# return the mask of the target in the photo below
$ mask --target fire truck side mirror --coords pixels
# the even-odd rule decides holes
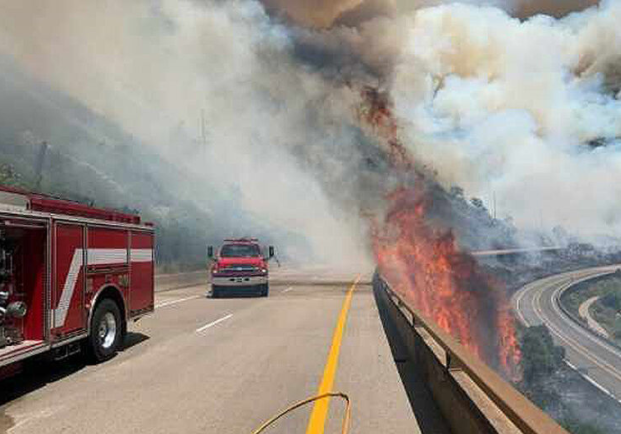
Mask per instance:
[[[273,258],[275,255],[275,251],[274,246],[269,246],[268,250],[269,254],[269,258]]]
[[[207,251],[208,258],[213,259],[214,255],[214,250],[213,246],[208,246]]]

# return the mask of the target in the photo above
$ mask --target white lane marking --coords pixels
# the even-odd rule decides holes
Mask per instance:
[[[537,289],[548,284],[551,284],[560,278],[561,278],[565,275],[553,275],[530,283],[525,286],[514,296],[515,304],[516,304],[515,309],[519,319],[525,326],[529,327],[531,324],[527,320],[525,316],[522,311],[521,305],[524,298],[532,292]]]
[[[228,314],[228,315],[203,326],[195,330],[198,334],[199,333],[212,327],[216,325],[221,322],[225,321],[233,316],[233,314]]]
[[[202,298],[202,296],[196,295],[197,296],[193,296],[169,301],[160,303],[155,305],[155,309],[156,309],[177,304],[183,302],[195,299]]]
[[[574,365],[568,360],[564,359],[563,361],[572,369],[574,370],[586,380],[594,386],[613,399],[620,403],[621,403],[621,399],[619,399],[611,392],[606,388],[601,385],[588,375],[582,372]]]
[[[552,295],[551,303],[554,310],[561,319],[578,333],[586,338],[590,341],[595,343],[603,347],[621,359],[621,352],[601,338],[594,336],[587,330],[576,324],[562,312],[558,304],[559,302],[560,292],[574,283],[568,283],[570,284],[558,288]]]
[[[587,358],[598,367],[619,380],[621,380],[618,372],[610,365],[593,354],[589,354],[582,346],[573,339],[563,335],[561,331],[555,327],[550,319],[544,315],[541,303],[541,298],[545,289],[549,288],[549,286],[542,286],[536,294],[536,296],[531,300],[534,312],[539,318],[548,328],[552,333],[556,335],[578,353]],[[560,288],[574,284],[576,282],[562,282],[562,281],[555,284],[561,283]],[[598,383],[599,389],[605,389],[602,385]],[[554,300],[552,300],[553,309],[555,306]],[[553,294],[553,298],[556,294],[556,290]],[[615,396],[614,398],[618,400]]]
[[[527,326],[529,325],[522,312],[521,305],[522,300],[528,293],[533,292],[534,294],[530,301],[535,315],[557,336],[580,354],[595,363],[595,365],[601,368],[617,377],[617,371],[605,362],[599,359],[594,360],[589,353],[585,352],[584,348],[571,339],[566,337],[547,320],[541,308],[541,298],[545,289],[555,285],[561,285],[552,293],[552,305],[554,310],[561,318],[565,322],[592,341],[601,345],[617,354],[617,351],[599,340],[594,340],[592,336],[583,330],[578,330],[577,326],[570,322],[569,318],[565,318],[558,305],[558,294],[565,288],[576,284],[582,281],[591,279],[597,276],[610,273],[610,267],[601,267],[595,273],[591,270],[579,272],[571,272],[549,277],[529,284],[524,287],[515,299],[516,311],[520,320]],[[574,365],[569,360],[565,359],[564,362],[594,386],[620,403],[621,399],[617,398],[614,394],[600,384],[588,375],[583,373]],[[603,363],[613,369],[614,372],[611,372],[603,366],[598,363],[598,361]]]
[[[284,293],[291,291],[292,289],[293,291],[293,287],[290,287],[286,288],[286,289],[281,292]]]

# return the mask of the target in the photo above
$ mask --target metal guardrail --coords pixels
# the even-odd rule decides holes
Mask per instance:
[[[564,247],[558,247],[554,246],[554,247],[523,248],[506,249],[502,249],[481,251],[473,251],[469,253],[473,256],[481,257],[490,256],[498,256],[511,255],[524,254],[541,253],[558,252],[568,249]]]
[[[443,393],[442,387],[462,388],[461,399],[465,396],[467,401],[478,410],[478,417],[482,416],[490,422],[487,426],[489,432],[501,433],[548,434],[567,434],[567,432],[550,417],[535,405],[489,367],[467,351],[463,346],[441,329],[432,321],[419,313],[402,297],[391,289],[389,285],[377,275],[375,280],[407,321],[412,333],[418,335],[417,344],[423,343],[429,348],[429,342],[421,336],[423,329],[444,352],[444,360],[438,359],[446,374],[455,379],[458,373],[464,373],[497,409],[481,408],[481,400],[473,396],[472,390],[464,390],[459,381],[450,381],[451,385],[444,386],[441,380],[436,388],[434,395]],[[444,414],[455,433],[480,432],[475,424],[468,427],[452,414],[459,410],[453,406],[440,406],[440,411]],[[504,421],[497,420],[499,415],[508,419]],[[454,403],[455,398],[443,400]],[[452,390],[446,394],[455,394]],[[437,381],[433,377],[430,381]],[[433,352],[438,357],[437,351]],[[469,406],[465,406],[466,412]]]

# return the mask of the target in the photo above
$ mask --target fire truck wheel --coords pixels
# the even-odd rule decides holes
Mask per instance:
[[[220,294],[218,287],[214,286],[212,286],[212,289],[211,298],[219,298]]]
[[[123,326],[120,311],[116,303],[110,299],[103,299],[97,306],[93,315],[90,335],[88,339],[88,352],[94,362],[101,362],[107,360],[114,356],[117,352],[122,339],[123,331]]]
[[[261,296],[264,297],[268,297],[269,293],[269,286],[268,284],[264,284],[263,286],[262,284]]]

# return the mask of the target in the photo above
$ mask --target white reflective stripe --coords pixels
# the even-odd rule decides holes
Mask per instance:
[[[56,328],[64,326],[73,295],[75,291],[78,276],[83,264],[83,249],[76,249],[65,281],[60,299],[57,308],[53,310],[54,328]],[[87,249],[87,261],[88,265],[122,264],[127,264],[127,249]],[[153,262],[153,249],[131,249],[131,262],[137,262],[141,263],[148,262]]]
[[[76,285],[78,276],[83,264],[83,249],[76,249],[74,253],[66,279],[64,284],[63,289],[57,308],[53,310],[54,328],[61,327],[64,325],[71,301]]]
[[[127,262],[127,249],[88,249],[87,258],[88,265],[116,264],[122,264]]]
[[[153,249],[131,249],[131,262],[153,262]]]

